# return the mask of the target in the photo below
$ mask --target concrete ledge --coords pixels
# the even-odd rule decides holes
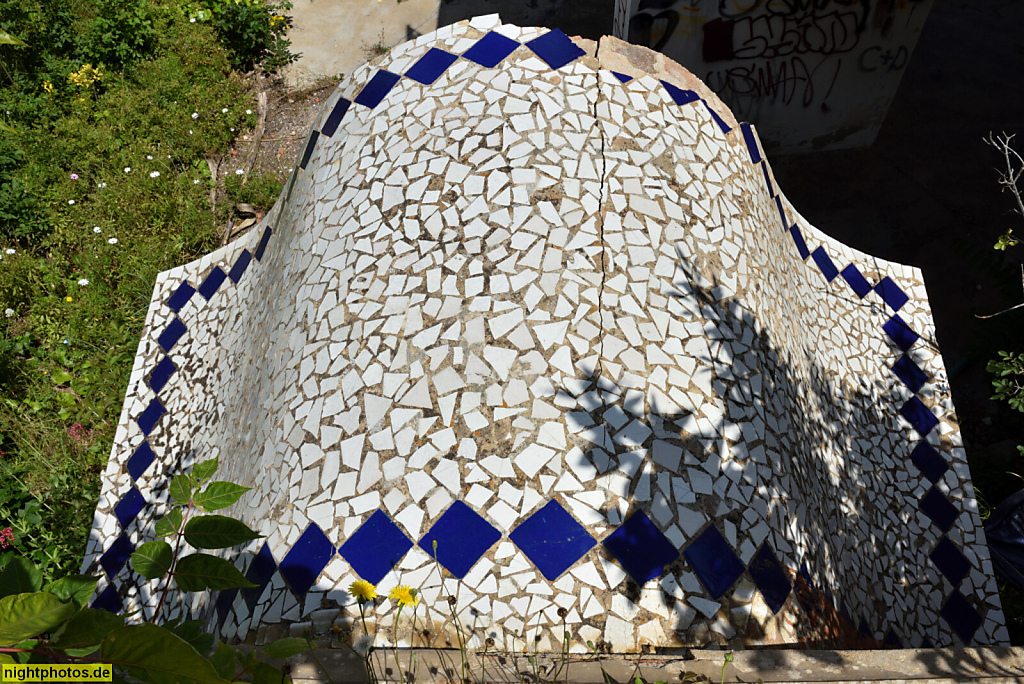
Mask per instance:
[[[783,682],[789,684],[820,682],[926,682],[947,683],[983,680],[987,684],[1024,681],[1024,648],[1010,648],[906,649],[852,651],[754,650],[737,652],[725,671],[725,682]],[[569,657],[562,661],[557,655],[541,654],[535,659],[536,667],[529,660],[529,653],[468,654],[468,678],[475,682],[513,683],[524,682],[571,682],[583,684],[601,684],[607,681],[632,682],[638,674],[646,682],[680,683],[687,672],[696,674],[695,682],[721,682],[726,651],[684,650],[679,653],[635,656]],[[362,660],[349,649],[316,649],[316,656],[328,670],[330,681],[308,653],[275,664],[287,668],[295,684],[332,681],[337,684],[369,681]],[[462,659],[458,650],[399,649],[399,666],[406,682],[413,672],[413,682],[459,682],[462,678]],[[401,681],[393,651],[377,650],[373,655],[379,681]]]

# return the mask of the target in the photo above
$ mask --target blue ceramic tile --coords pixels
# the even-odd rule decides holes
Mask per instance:
[[[731,587],[744,571],[742,563],[717,528],[712,523],[682,553],[693,568],[713,599],[718,599]]]
[[[261,261],[268,242],[273,232],[271,227],[268,226],[265,230],[257,247],[254,253],[254,256],[257,261]]]
[[[167,301],[168,307],[177,312],[189,301],[195,292],[195,290],[188,281],[183,281]]]
[[[162,415],[166,413],[166,409],[158,399],[154,399],[138,418],[137,422],[144,435],[148,436]]]
[[[187,330],[186,326],[182,323],[180,319],[175,318],[168,325],[158,338],[158,343],[165,352],[169,352],[181,337]]]
[[[970,563],[966,557],[948,537],[944,535],[929,555],[933,562],[952,584],[954,588],[958,587],[970,569]]]
[[[309,137],[299,165],[302,170],[306,168],[317,143],[319,136],[319,131],[313,130]]]
[[[917,393],[927,380],[927,375],[904,353],[892,367],[893,372],[903,381],[912,392]]]
[[[770,197],[774,198],[776,195],[775,190],[770,177],[766,163],[761,163],[760,166],[764,177],[766,189],[768,190]]]
[[[127,469],[129,473],[134,480],[138,480],[153,462],[155,455],[147,440],[144,441],[136,450],[129,459],[127,463]]]
[[[251,612],[277,569],[277,565],[268,544],[264,543],[263,547],[253,558],[245,574],[247,580],[258,586],[251,588],[242,588],[243,599]]]
[[[866,637],[872,637],[872,633],[866,619],[862,616],[860,620],[858,628],[858,632],[862,635]]]
[[[130,557],[134,549],[133,545],[123,532],[100,557],[100,563],[108,577],[113,578],[118,574]]]
[[[934,646],[930,640],[925,636],[921,641],[920,648],[932,649]]]
[[[899,348],[906,352],[920,337],[897,315],[895,315],[883,325],[883,329],[890,338],[892,338]]]
[[[307,593],[335,553],[334,547],[318,525],[311,523],[281,561],[278,569],[295,594],[300,596]]]
[[[339,553],[345,558],[361,578],[375,585],[402,559],[414,544],[383,511],[378,510],[350,536],[339,549]]]
[[[784,229],[789,223],[789,222],[784,209],[781,196],[775,196],[774,199],[780,219],[780,223]]]
[[[432,47],[427,53],[405,72],[405,76],[425,85],[430,85],[457,60],[458,56],[437,48]]]
[[[741,123],[741,130],[748,150],[751,158],[751,163],[758,164],[763,160],[756,142],[754,131],[749,123]]]
[[[324,123],[320,133],[329,137],[333,136],[348,110],[351,104],[350,100],[340,97]]]
[[[969,645],[975,633],[982,623],[982,618],[959,591],[954,591],[941,610],[940,614],[959,637],[965,645]]]
[[[782,567],[770,546],[765,542],[748,564],[748,572],[770,608],[773,614],[777,614],[785,602],[792,588],[788,576]]]
[[[673,101],[678,105],[685,105],[700,100],[699,96],[696,92],[689,90],[684,90],[666,81],[662,80],[661,82]]]
[[[922,475],[935,484],[939,479],[943,477],[949,466],[945,459],[929,444],[925,440],[921,440],[911,453],[911,459],[915,466],[921,471]]]
[[[957,508],[933,485],[922,498],[919,504],[921,511],[925,513],[941,531],[945,533],[951,528],[959,514]]]
[[[802,562],[798,571],[798,575],[804,579],[808,587],[813,591],[815,588],[815,584],[809,572],[805,561]]]
[[[208,274],[204,280],[200,285],[198,289],[199,294],[209,301],[219,288],[226,278],[226,274],[219,266],[215,266]]]
[[[887,275],[876,285],[874,289],[893,310],[897,311],[910,299]]]
[[[390,91],[400,79],[400,75],[381,69],[374,76],[363,88],[355,99],[354,102],[372,109],[378,105]]]
[[[711,116],[721,130],[723,134],[728,134],[732,129],[716,111],[704,100],[702,100]]]
[[[618,72],[613,71],[611,72],[621,83],[626,83],[634,78]]]
[[[911,424],[921,437],[925,437],[935,426],[939,421],[930,410],[915,396],[910,398],[900,409],[900,414]]]
[[[623,568],[638,584],[642,585],[661,574],[665,566],[675,561],[679,555],[679,551],[650,520],[643,511],[638,511],[625,520],[623,524],[603,540],[603,545],[619,562]]]
[[[548,581],[554,581],[596,544],[595,540],[557,501],[552,500],[517,527],[509,537],[537,567]]]
[[[556,70],[586,55],[585,51],[575,44],[564,32],[556,28],[545,34],[526,43],[526,46],[530,49],[552,69]]]
[[[152,390],[158,394],[166,384],[172,374],[176,371],[176,367],[167,355],[156,366],[150,375],[149,384]]]
[[[871,286],[855,265],[851,263],[840,272],[848,284],[860,298],[865,297],[871,290]]]
[[[100,610],[104,610],[116,614],[121,612],[123,608],[123,604],[116,589],[112,584],[108,584],[108,586],[92,601],[91,608]]]
[[[811,255],[814,261],[825,277],[829,284],[838,276],[839,272],[823,247],[819,246]]]
[[[243,249],[228,275],[233,282],[237,284],[248,267],[251,261],[252,257],[251,253],[247,250]]]
[[[884,640],[885,644],[895,648],[903,648],[902,642],[891,627]]]
[[[463,57],[488,68],[493,68],[520,46],[519,42],[492,31],[479,40],[464,53]]]
[[[217,598],[215,604],[215,610],[217,617],[217,623],[218,627],[222,627],[229,613],[234,600],[238,593],[238,589],[232,589],[228,590],[222,590],[218,592]]]
[[[791,235],[797,248],[802,260],[805,260],[811,255],[806,245],[806,243],[798,226],[795,223],[790,229]]]
[[[501,533],[463,502],[456,500],[418,543],[433,559],[435,555],[433,544],[437,541],[436,558],[439,563],[456,577],[463,578],[479,558],[501,537]]]
[[[114,506],[114,513],[122,528],[126,528],[136,517],[141,510],[145,507],[146,503],[145,499],[139,490],[134,486],[129,489],[127,494]]]

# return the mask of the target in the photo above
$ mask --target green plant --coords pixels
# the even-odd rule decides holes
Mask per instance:
[[[382,28],[376,43],[372,44],[364,44],[362,48],[365,59],[369,61],[386,54],[392,49],[385,43],[384,31]]]
[[[137,0],[99,0],[96,6],[96,16],[85,25],[81,40],[83,58],[104,64],[113,69],[121,71],[151,54],[156,44],[156,29],[147,3]]]
[[[225,190],[230,203],[247,203],[264,212],[270,209],[277,200],[283,188],[283,184],[274,172],[261,172],[247,176],[247,182],[243,182],[243,176],[235,174],[229,174],[225,179]]]
[[[242,71],[249,71],[259,64],[270,73],[297,60],[297,55],[290,53],[291,42],[284,37],[291,24],[291,17],[285,13],[293,7],[289,0],[284,0],[278,4],[267,3],[262,0],[211,0],[205,4],[190,11],[190,18],[200,21],[210,21],[221,41],[230,51],[232,66]]]
[[[987,371],[997,376],[992,382],[995,392],[992,398],[998,400],[1004,400],[1013,408],[1024,413],[1024,353],[1018,353],[998,351],[999,358],[988,362]]]

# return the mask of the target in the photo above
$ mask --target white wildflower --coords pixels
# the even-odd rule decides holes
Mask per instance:
[[[236,175],[241,175],[244,173],[242,169],[239,169],[235,171]]]
[[[11,318],[15,315],[15,311],[11,308],[7,308],[4,313],[7,318]]]
[[[192,114],[192,118],[194,119],[198,119],[199,115],[197,112],[195,112]]]
[[[78,280],[78,285],[81,286],[85,286],[89,285],[89,280],[85,278],[83,278]]]
[[[362,657],[366,657],[373,644],[373,637],[367,634],[363,634],[354,641],[353,650]]]
[[[109,244],[114,245],[118,243],[118,242],[117,238],[110,238],[108,241]]]
[[[75,200],[68,200],[68,204],[70,205],[74,205],[75,204]]]
[[[130,173],[131,171],[131,167],[125,167],[124,170],[125,173]]]
[[[160,175],[159,171],[154,171],[149,174],[151,178],[155,178],[160,176]]]
[[[222,111],[222,113],[227,113],[229,111],[228,108],[223,108]]]
[[[100,226],[94,226],[93,231],[95,232],[94,233],[98,234],[102,232],[102,230]]]
[[[11,248],[7,248],[4,252],[8,255],[14,255],[16,252],[17,251]]]

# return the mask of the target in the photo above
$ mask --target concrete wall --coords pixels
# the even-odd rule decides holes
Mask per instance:
[[[657,50],[692,71],[725,101],[739,120],[755,123],[770,152],[785,152],[867,147],[875,140],[932,5],[932,0],[616,0],[615,32],[618,37]]]

